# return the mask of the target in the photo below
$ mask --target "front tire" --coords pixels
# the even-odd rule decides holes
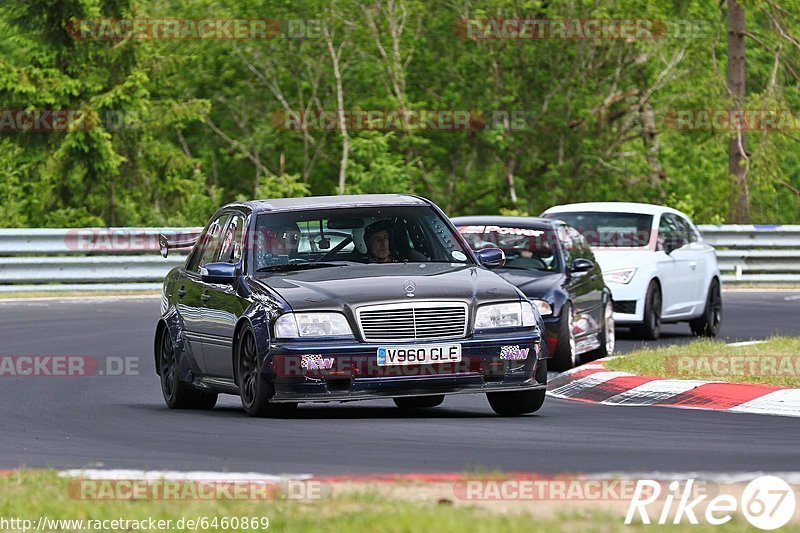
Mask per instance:
[[[276,416],[285,416],[291,414],[297,407],[296,403],[283,403],[277,404],[268,402],[275,392],[274,384],[264,376],[261,370],[261,360],[258,356],[255,338],[249,326],[244,328],[239,336],[239,340],[237,344],[237,383],[239,387],[242,404],[246,414],[253,417]]]
[[[610,298],[605,305],[602,318],[601,329],[599,335],[600,347],[596,350],[596,354],[600,357],[605,357],[613,355],[615,347],[615,324],[613,314],[613,303]]]
[[[690,321],[690,327],[692,332],[695,336],[712,337],[716,337],[720,330],[722,317],[722,304],[721,291],[719,281],[715,278],[712,282],[709,288],[703,315],[697,319]]]
[[[503,392],[497,392],[487,393],[487,398],[492,409],[500,416],[517,416],[538,411],[543,406],[546,390],[542,390]]]
[[[177,358],[168,329],[164,327],[161,332],[158,357],[160,378],[163,397],[168,407],[172,409],[212,409],[216,404],[218,395],[213,393],[204,393],[197,390],[190,384],[179,380]]]
[[[573,311],[571,303],[566,303],[562,308],[559,323],[559,329],[556,346],[549,364],[552,370],[562,372],[570,369],[580,364],[580,357],[576,353],[576,343],[574,333]]]
[[[410,397],[400,397],[392,399],[397,407],[403,410],[410,410],[430,408],[437,407],[443,403],[445,396],[443,395],[438,395],[434,396]]]
[[[662,297],[660,287],[656,281],[651,281],[648,287],[645,299],[644,318],[644,322],[634,329],[644,340],[657,340],[660,335],[662,306]]]

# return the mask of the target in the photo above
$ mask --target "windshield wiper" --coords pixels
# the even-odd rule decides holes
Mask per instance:
[[[277,272],[296,271],[319,268],[336,267],[349,266],[348,262],[336,262],[338,263],[328,262],[323,263],[316,262],[312,263],[279,264],[257,268],[257,272]]]
[[[555,270],[549,269],[544,269],[533,267],[527,267],[513,266],[505,265],[501,267],[498,267],[503,269],[522,270],[531,271],[544,272],[552,272]]]

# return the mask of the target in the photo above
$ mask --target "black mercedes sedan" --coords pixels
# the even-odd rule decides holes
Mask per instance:
[[[161,313],[155,332],[155,361],[165,401],[170,408],[213,408],[220,393],[240,395],[244,410],[252,416],[289,414],[300,402],[335,401],[390,398],[403,410],[436,407],[451,393],[486,393],[492,409],[500,415],[519,415],[539,410],[545,398],[547,349],[542,340],[542,317],[520,290],[489,269],[503,264],[503,252],[493,247],[474,252],[438,207],[426,199],[406,195],[362,195],[268,200],[228,204],[214,214],[201,234],[161,239],[162,255],[173,248],[192,247],[185,264],[170,271],[163,285]]]
[[[604,282],[600,268],[586,240],[578,231],[561,221],[529,217],[472,216],[452,218],[453,222],[474,250],[501,248],[506,256],[505,266],[496,270],[501,276],[521,289],[536,305],[544,319],[547,343],[551,357],[548,367],[553,370],[563,371],[575,367],[586,355],[605,356],[614,353],[615,333],[611,292]]]

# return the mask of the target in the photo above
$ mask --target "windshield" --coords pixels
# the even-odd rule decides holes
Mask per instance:
[[[547,218],[561,220],[578,230],[592,247],[638,247],[647,246],[650,240],[653,216],[644,214],[603,212],[562,212],[543,215]]]
[[[509,226],[487,225],[472,225],[459,227],[459,231],[464,237],[473,249],[490,248],[499,248],[504,251],[506,258],[505,267],[543,271],[556,271],[560,269],[560,264],[557,241],[554,233],[551,229],[543,228],[524,228]]]
[[[433,209],[423,206],[381,207],[314,210],[258,215],[253,242],[254,267],[256,271],[286,271],[280,265],[300,265],[318,262],[322,263],[351,262],[369,264],[409,262],[471,263],[467,253],[450,227]]]

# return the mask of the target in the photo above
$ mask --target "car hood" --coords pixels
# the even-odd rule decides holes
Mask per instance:
[[[654,252],[648,248],[641,249],[621,248],[592,248],[596,260],[604,274],[614,270],[632,267],[640,267],[644,264],[654,260]]]
[[[519,291],[498,275],[483,268],[472,265],[437,263],[400,263],[379,265],[373,264],[324,268],[293,272],[286,272],[253,278],[253,285],[268,288],[282,297],[294,311],[317,310],[353,311],[357,306],[375,304],[412,302],[424,300],[463,301],[473,306],[478,303],[516,300],[520,299]],[[408,285],[414,285],[413,291],[405,290]]]
[[[552,288],[563,281],[564,274],[556,272],[544,272],[532,270],[500,269],[496,272],[507,281],[520,289],[526,296],[535,298],[543,296],[549,292]]]

